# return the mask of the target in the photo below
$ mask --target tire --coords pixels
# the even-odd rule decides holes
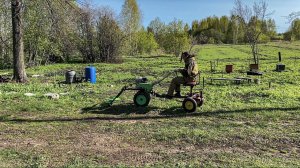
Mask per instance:
[[[192,113],[190,112],[195,112],[197,107],[197,104],[195,100],[191,97],[186,97],[188,98],[185,98],[182,104],[183,110],[184,108],[185,112]]]
[[[148,93],[144,91],[138,91],[134,96],[134,104],[139,107],[144,107],[148,106],[149,103],[151,98],[149,93]]]

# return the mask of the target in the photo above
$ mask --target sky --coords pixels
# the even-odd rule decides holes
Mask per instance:
[[[151,21],[158,17],[164,22],[168,23],[172,21],[176,18],[182,20],[186,23],[191,24],[193,20],[200,20],[209,16],[214,16],[214,15],[219,17],[225,15],[230,16],[231,11],[234,5],[234,0],[136,0],[139,6],[143,16],[142,23],[144,27],[147,27]],[[285,17],[292,12],[300,11],[300,0],[267,0],[269,12],[273,14],[269,17],[275,20],[277,27],[277,32],[280,33],[284,32],[288,30],[290,24]],[[91,0],[94,6],[108,6],[114,10],[118,14],[121,12],[124,0]],[[243,2],[250,5],[255,1],[259,2],[259,0],[244,0]]]

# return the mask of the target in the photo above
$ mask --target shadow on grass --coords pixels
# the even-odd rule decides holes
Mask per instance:
[[[88,107],[81,109],[81,113],[84,114],[84,113],[101,114],[118,115],[125,114],[129,115],[130,114],[145,114],[151,111],[157,111],[160,109],[158,108],[153,106],[141,107],[137,107],[132,103],[128,104],[122,104],[110,106],[106,106],[105,104],[99,105],[97,104],[90,107]]]
[[[154,59],[161,58],[172,58],[172,56],[168,55],[153,55],[151,56],[142,56],[142,58],[156,58]]]
[[[185,113],[181,107],[175,107],[167,109],[161,109],[157,107],[146,107],[144,108],[140,107],[136,107],[132,104],[126,104],[122,105],[118,105],[111,107],[104,108],[100,108],[98,104],[91,107],[83,108],[82,111],[83,113],[100,114],[104,114],[108,116],[93,117],[71,118],[35,119],[9,119],[6,117],[0,117],[0,123],[10,122],[23,123],[35,123],[48,122],[46,123],[53,122],[74,122],[81,121],[85,122],[94,121],[109,121],[142,120],[168,119],[174,118],[195,117],[216,116],[224,114],[242,113],[253,112],[251,113],[266,112],[281,111],[283,112],[300,110],[300,107],[282,108],[254,108],[250,109],[228,110],[223,110],[208,112]],[[156,109],[159,113],[156,115],[135,115],[137,116],[129,115],[134,113],[139,114],[145,114],[151,111],[155,111]]]

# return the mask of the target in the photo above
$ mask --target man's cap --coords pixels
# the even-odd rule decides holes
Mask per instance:
[[[191,55],[187,52],[182,52],[180,61],[182,61],[182,59],[187,58]]]

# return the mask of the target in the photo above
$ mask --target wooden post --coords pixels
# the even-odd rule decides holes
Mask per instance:
[[[216,70],[216,61],[214,61],[213,64],[214,68],[213,69],[214,73]]]
[[[281,52],[278,52],[278,57],[280,63],[282,61],[281,56]]]
[[[293,57],[295,58],[294,65],[295,69],[296,67],[296,65],[297,57]],[[296,70],[297,72],[297,69]]]

